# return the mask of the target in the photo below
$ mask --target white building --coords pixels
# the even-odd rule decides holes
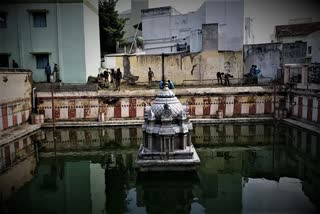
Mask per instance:
[[[284,64],[286,57],[295,58],[302,58],[296,62],[289,62],[292,63],[320,63],[320,22],[311,22],[309,23],[295,24],[275,26],[275,37],[277,41],[283,43],[283,49],[282,47],[283,57]]]
[[[141,11],[142,9],[146,9],[149,7],[149,3],[148,0],[131,0],[131,9],[126,10],[118,14],[123,18],[126,19],[126,23],[124,27],[124,31],[125,33],[124,38],[127,42],[131,42],[133,41],[135,36],[141,36],[141,32],[139,29],[137,32],[136,28],[141,22]]]
[[[297,24],[301,23],[316,22],[320,22],[320,1],[318,0],[250,0],[244,0],[244,14],[245,23],[244,44],[259,44],[266,43],[275,42],[275,26],[280,25]]]
[[[205,49],[227,51],[238,51],[242,50],[243,40],[243,0],[235,0],[233,1],[206,1],[196,12],[192,12],[185,14],[181,14],[176,10],[170,6],[142,10],[142,34],[144,41],[144,51],[148,54],[158,54],[163,52],[168,53],[190,50],[190,52],[199,52]]]
[[[60,78],[63,82],[70,83],[85,83],[89,75],[97,75],[100,64],[100,46],[99,29],[98,6],[98,0],[1,0],[0,6],[0,66],[5,67],[12,67],[11,61],[15,60],[21,68],[31,69],[33,72],[33,80],[39,82],[46,80],[44,67],[48,61],[53,68],[54,63],[58,64],[60,71]]]

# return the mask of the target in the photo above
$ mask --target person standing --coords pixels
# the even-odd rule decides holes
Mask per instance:
[[[114,69],[111,69],[111,73],[110,76],[111,74],[111,79],[110,83],[113,83],[114,89],[116,85],[115,84],[115,79],[116,73]]]
[[[252,65],[251,69],[250,67],[249,76],[250,74],[253,78],[255,75],[256,65]]]
[[[120,86],[121,82],[122,74],[120,70],[120,68],[118,68],[116,74],[115,75],[116,85],[116,89],[114,89],[120,91]]]
[[[109,72],[108,68],[103,72],[103,76],[104,76],[106,82],[109,83],[109,76],[110,72]]]
[[[60,82],[60,78],[59,71],[57,64],[54,64],[53,74],[55,75],[55,82],[58,82],[56,83]]]
[[[174,83],[170,80],[168,80],[168,85],[169,89],[174,89],[175,88]]]
[[[227,73],[225,74],[224,75],[224,85],[226,86],[230,86],[230,80],[228,79],[233,78],[233,75],[232,75],[228,73]]]
[[[164,81],[162,79],[159,84],[159,88],[162,89],[164,88]]]
[[[16,61],[14,60],[12,60],[12,67],[15,68],[19,68],[19,67]]]
[[[259,75],[261,72],[261,71],[257,66],[256,64],[255,66],[254,71],[254,76],[255,80],[254,80],[256,85],[257,83],[258,85],[258,79]]]
[[[216,73],[218,84],[219,86],[221,84],[222,86],[222,81],[224,73],[218,72]]]
[[[154,73],[149,66],[148,77],[148,84],[151,85],[152,83],[152,79],[154,75]]]
[[[51,69],[50,65],[49,64],[48,62],[47,65],[45,67],[45,72],[47,79],[47,83],[50,83]]]

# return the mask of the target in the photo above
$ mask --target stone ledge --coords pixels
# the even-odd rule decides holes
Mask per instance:
[[[39,124],[29,125],[31,124],[26,124],[20,126],[14,127],[4,130],[0,132],[0,146],[9,143],[18,139],[35,131],[41,128],[41,125]]]
[[[283,119],[281,120],[288,124],[302,128],[309,130],[318,134],[320,134],[320,128],[314,125],[311,125],[297,120],[291,119]]]
[[[194,95],[203,96],[228,95],[232,95],[255,94],[269,94],[273,93],[273,89],[270,87],[254,86],[250,86],[246,87],[240,86],[242,87],[219,87],[213,88],[215,87],[205,88],[190,88],[186,89],[182,88],[174,89],[173,91],[176,96],[196,96]],[[155,97],[159,92],[160,94],[160,89],[142,89],[144,90],[138,89],[140,90],[123,90],[115,92],[113,91],[100,91],[96,92],[94,91],[76,90],[72,90],[63,92],[59,91],[54,93],[55,98],[64,97],[82,97],[86,96],[91,97],[99,97],[120,98],[124,98],[137,97],[135,98],[144,97]],[[42,97],[51,97],[51,92],[43,90],[37,90],[37,96],[41,98]]]
[[[55,123],[56,127],[86,127],[107,126],[133,126],[142,125],[144,122],[144,120],[113,120],[111,121],[98,122],[96,121],[80,121],[76,122],[74,121],[70,122],[66,121],[60,121]],[[271,117],[250,117],[246,118],[225,118],[221,119],[209,118],[190,119],[190,123],[191,122],[195,124],[210,124],[231,123],[235,123],[256,122],[260,122],[271,121],[275,118]],[[52,127],[52,123],[45,122],[42,126],[42,127],[46,128],[50,128]]]
[[[271,117],[250,117],[246,118],[245,117],[241,118],[226,118],[220,119],[210,118],[190,119],[190,123],[191,122],[195,124],[211,124],[230,123],[237,123],[254,122],[260,122],[271,121],[275,118]]]

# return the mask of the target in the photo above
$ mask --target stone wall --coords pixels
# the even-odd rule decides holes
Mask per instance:
[[[167,78],[174,81],[174,83],[178,85],[190,83],[191,84],[209,83],[204,80],[209,80],[216,79],[216,72],[227,72],[234,76],[234,78],[242,78],[243,74],[242,68],[243,66],[242,61],[242,52],[226,51],[221,52],[215,51],[207,51],[194,54],[188,53],[172,54],[164,57],[164,71]],[[104,64],[108,68],[112,68],[115,66],[123,71],[129,69],[132,75],[139,76],[138,82],[148,82],[148,68],[150,67],[154,73],[154,81],[160,81],[162,77],[162,59],[161,55],[114,55],[106,56],[108,64]],[[129,58],[129,64],[127,64],[125,58]]]
[[[89,120],[97,121],[100,113],[104,114],[105,120],[132,119],[143,119],[145,105],[151,105],[155,97],[156,92],[152,91],[148,93],[144,93],[140,91],[134,92],[125,92],[111,95],[111,93],[105,92],[58,92],[54,94],[55,98],[55,116],[56,120],[74,121]],[[184,90],[186,89],[175,90],[177,96],[183,104],[186,103],[189,105],[189,112],[191,117],[215,118],[218,110],[223,112],[224,117],[237,117],[268,116],[272,115],[274,110],[272,90],[264,89],[260,87],[251,87],[249,88],[243,87],[241,88],[201,89],[194,89]],[[52,119],[51,96],[50,92],[37,92],[38,104],[38,112],[45,114],[45,120]]]
[[[249,73],[251,65],[257,65],[261,72],[264,77],[268,77],[274,79],[280,76],[280,72],[277,70],[284,68],[284,65],[289,64],[302,64],[307,63],[306,56],[307,58],[307,42],[293,42],[289,43],[269,43],[265,44],[245,45],[243,46],[244,73]]]
[[[0,91],[1,95],[0,100],[0,130],[15,126],[27,121],[29,118],[31,112],[32,106],[31,93],[32,95],[32,77],[31,71],[23,70],[6,69],[6,70],[0,69]]]
[[[244,73],[249,73],[250,69],[252,65],[257,65],[260,70],[261,70],[261,74],[265,77],[269,77],[273,79],[277,78],[277,72],[281,67],[281,56],[282,44],[280,43],[271,43],[267,44],[249,45],[244,45],[243,49],[244,69]]]

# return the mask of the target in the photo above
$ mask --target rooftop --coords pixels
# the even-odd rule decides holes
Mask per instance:
[[[308,35],[320,30],[320,22],[312,22],[310,23],[297,24],[289,25],[283,25],[277,26],[275,27],[276,33],[276,37],[280,37],[299,36]]]
[[[151,16],[172,15],[176,15],[181,14],[181,13],[177,11],[177,10],[170,6],[163,6],[165,7],[161,7],[145,9],[141,10],[142,17]]]

